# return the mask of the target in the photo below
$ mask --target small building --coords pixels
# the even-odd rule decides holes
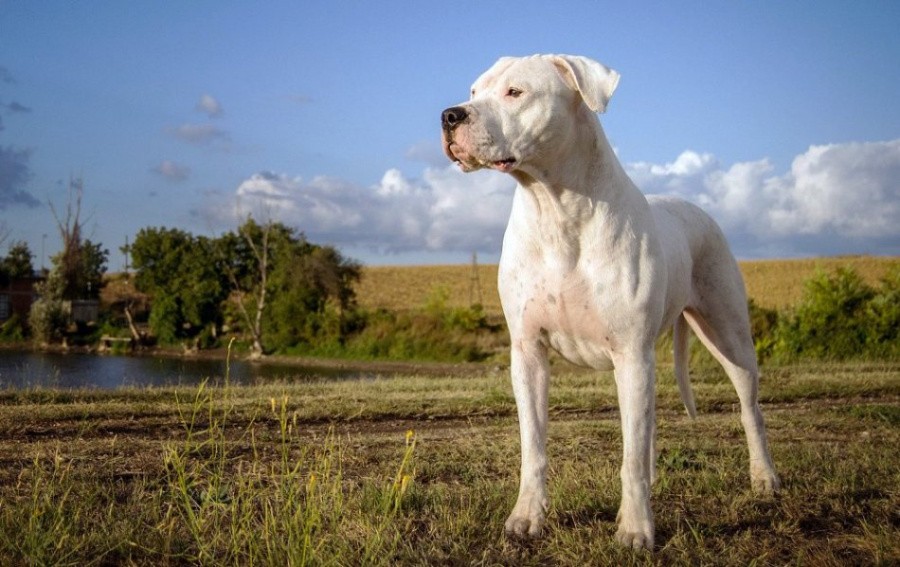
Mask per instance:
[[[82,299],[78,300],[63,301],[63,308],[69,317],[70,323],[78,323],[85,324],[96,323],[99,316],[99,300],[93,299]]]
[[[0,325],[16,315],[24,322],[27,321],[32,303],[38,298],[35,288],[36,284],[44,280],[44,277],[36,273],[30,277],[12,278],[6,285],[0,286]]]

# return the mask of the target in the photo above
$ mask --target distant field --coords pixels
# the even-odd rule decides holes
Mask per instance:
[[[402,267],[380,266],[365,267],[357,292],[360,304],[365,307],[399,310],[421,307],[440,287],[447,291],[449,305],[465,305],[480,300],[489,315],[500,315],[501,311],[496,289],[497,265],[479,265],[477,272],[478,287],[473,286],[474,272],[471,265],[443,265],[439,266],[406,266]],[[740,263],[749,294],[759,305],[772,308],[782,308],[794,305],[801,297],[804,283],[818,268],[830,272],[841,266],[851,267],[867,281],[876,285],[891,265],[900,262],[900,257],[855,256],[805,259],[745,261]]]

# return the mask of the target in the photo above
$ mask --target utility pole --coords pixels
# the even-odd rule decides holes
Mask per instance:
[[[477,252],[473,250],[472,257],[472,271],[470,276],[469,297],[469,301],[470,307],[476,304],[483,305],[483,300],[477,261]]]
[[[129,271],[129,258],[130,248],[129,239],[126,234],[125,241],[125,245],[122,249],[123,253],[124,253],[125,263],[124,269],[126,277],[128,277]]]

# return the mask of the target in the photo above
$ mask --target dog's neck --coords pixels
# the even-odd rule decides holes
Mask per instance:
[[[522,188],[529,194],[541,216],[550,212],[557,221],[581,223],[598,214],[614,214],[620,210],[635,210],[634,207],[622,207],[623,201],[646,201],[628,177],[610,145],[599,121],[591,112],[581,123],[575,134],[575,143],[581,152],[573,153],[565,148],[511,173]]]
[[[598,120],[592,113],[589,121],[581,122],[576,137],[581,152],[563,151],[545,158],[552,167],[544,167],[538,161],[512,173],[519,183],[516,199],[524,210],[516,217],[518,223],[527,223],[516,233],[541,241],[551,241],[550,246],[538,246],[544,250],[554,250],[557,257],[553,260],[563,272],[579,264],[584,238],[591,239],[591,249],[630,247],[638,242],[625,242],[623,238],[632,238],[636,233],[635,227],[647,222],[638,218],[650,213],[646,199],[628,177],[608,141]]]

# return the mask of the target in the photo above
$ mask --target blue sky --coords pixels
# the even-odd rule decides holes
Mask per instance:
[[[69,177],[83,177],[87,235],[110,249],[110,270],[122,269],[121,245],[144,226],[168,226],[211,236],[234,228],[245,215],[271,216],[304,231],[313,242],[333,244],[367,264],[466,262],[476,249],[484,261],[496,261],[514,184],[500,172],[459,173],[440,152],[439,111],[466,98],[470,83],[500,56],[547,52],[587,55],[617,70],[623,76],[602,123],[625,166],[646,193],[679,194],[702,205],[719,220],[739,258],[900,253],[900,3],[896,2],[430,2],[41,2],[0,0],[0,221],[10,241],[26,240],[37,257],[57,251],[60,241],[47,202],[63,207]]]

